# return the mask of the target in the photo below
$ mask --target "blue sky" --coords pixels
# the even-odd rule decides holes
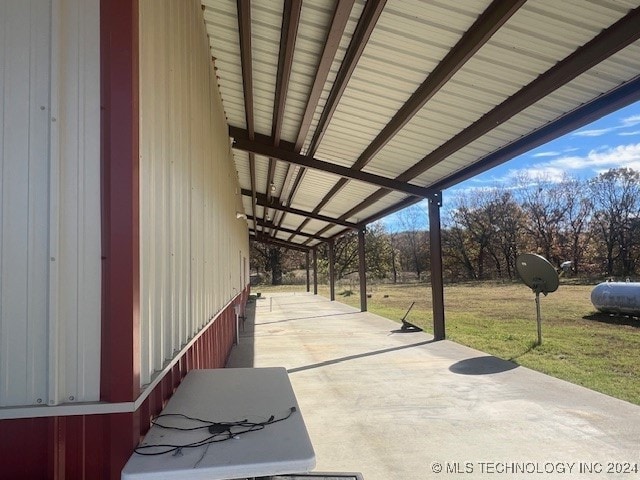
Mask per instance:
[[[625,108],[601,118],[593,123],[515,158],[508,162],[448,190],[449,195],[452,191],[474,187],[509,183],[524,170],[531,176],[545,178],[552,181],[560,181],[564,173],[579,178],[591,178],[612,168],[629,167],[640,171],[640,101]]]
[[[640,101],[604,117],[588,125],[517,157],[478,176],[461,183],[443,192],[444,210],[456,193],[467,193],[473,190],[513,184],[513,180],[525,172],[531,177],[559,182],[565,174],[582,179],[591,178],[612,168],[627,167],[640,171]],[[382,220],[391,229],[398,228],[393,215]],[[422,201],[421,206],[426,210],[426,205]]]

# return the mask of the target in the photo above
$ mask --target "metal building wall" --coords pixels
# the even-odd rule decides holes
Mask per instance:
[[[140,273],[141,385],[148,384],[167,362],[231,300],[244,290],[247,278],[242,270],[243,258],[248,258],[248,239],[245,221],[236,219],[239,197],[238,179],[233,164],[225,117],[220,101],[214,68],[200,5],[197,0],[141,0],[139,6],[140,68]]]
[[[217,84],[208,53],[196,60],[191,51],[174,51],[175,59],[183,55],[200,73],[197,80],[187,78],[197,73],[180,71],[187,64],[181,61],[171,64],[173,80],[192,93],[166,92],[154,82],[159,79],[141,74],[139,49],[141,14],[148,15],[151,8],[166,9],[181,22],[192,20],[180,35],[185,35],[189,28],[199,28],[196,18],[201,5],[189,0],[156,1],[120,0],[31,0],[0,1],[0,54],[3,88],[15,70],[6,65],[8,36],[47,32],[53,38],[29,49],[23,56],[46,53],[48,48],[65,53],[70,66],[79,61],[74,77],[72,67],[50,92],[54,119],[75,118],[61,123],[61,138],[94,124],[87,112],[102,109],[101,182],[94,188],[85,185],[85,207],[91,193],[103,196],[102,211],[98,210],[93,234],[99,238],[102,220],[102,304],[95,305],[95,315],[103,314],[101,342],[86,341],[85,348],[102,356],[102,366],[95,379],[101,378],[100,402],[9,408],[0,408],[0,460],[5,478],[51,478],[116,479],[141,436],[148,430],[151,418],[158,414],[190,369],[223,367],[236,336],[236,306],[245,304],[248,296],[248,233],[246,223],[235,218],[235,211],[241,206]],[[165,230],[162,208],[148,208],[139,184],[154,185],[139,181],[139,167],[147,174],[144,156],[157,149],[158,165],[167,160],[165,137],[173,131],[182,142],[169,161],[175,187],[167,204],[171,229]],[[161,277],[168,282],[160,291],[140,289],[138,255],[165,231],[184,249],[181,257],[159,265],[144,264],[154,277],[169,268]],[[142,342],[154,346],[176,334],[181,348],[148,385],[142,385],[139,360]],[[138,298],[150,305],[175,288],[182,293],[171,300],[183,317],[160,322],[154,317],[151,336],[140,330]],[[163,120],[163,131],[146,130],[144,112],[138,100],[148,101],[149,88],[159,92],[152,108],[180,117]],[[39,16],[8,30],[15,18],[7,19],[9,8],[20,7],[23,16],[42,6],[42,12],[54,11],[50,32]],[[83,52],[94,47],[91,39],[77,40],[80,31],[89,36],[100,35],[100,49],[93,54],[96,62],[101,61],[99,82],[89,84],[87,76],[95,73]],[[63,142],[52,151],[59,153],[64,178],[72,164],[62,162],[79,157]],[[7,148],[2,143],[2,200],[15,186],[4,180]],[[69,102],[70,106],[55,110],[52,91]],[[67,182],[58,189],[60,202],[68,207]],[[79,281],[70,276],[68,285],[61,280],[60,291],[76,288]],[[75,152],[85,152],[90,144],[86,131]],[[64,32],[65,47],[57,47],[55,32]],[[154,225],[156,238],[138,232]],[[175,209],[169,203],[180,199],[189,207]],[[44,65],[30,57],[30,72]],[[190,37],[195,47],[207,37]],[[207,71],[206,87],[195,93]],[[156,224],[149,221],[148,211],[158,216]],[[8,121],[4,102],[0,121]],[[9,137],[2,123],[2,142]],[[50,269],[48,265],[44,275],[48,286]],[[92,85],[99,90],[88,100]],[[88,247],[71,243],[79,252]],[[3,222],[11,216],[1,210]],[[101,10],[88,13],[98,3]],[[146,135],[151,131],[156,135],[151,141]],[[11,276],[3,270],[2,281]],[[180,275],[181,284],[170,275]],[[100,268],[94,276],[100,282]],[[46,126],[50,135],[56,129]],[[149,361],[149,368],[159,369]],[[66,243],[63,233],[57,234]]]
[[[40,405],[99,400],[100,354],[100,109],[98,0],[72,0],[64,2],[40,0],[29,2],[0,2],[0,169],[0,406]]]

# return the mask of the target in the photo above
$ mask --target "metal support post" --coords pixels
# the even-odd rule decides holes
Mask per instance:
[[[335,301],[335,261],[334,242],[329,240],[328,244],[329,248],[329,277],[330,299],[331,301]]]
[[[365,242],[365,235],[367,229],[363,228],[358,231],[358,244],[359,266],[360,297],[361,311],[363,312],[367,311],[367,300],[366,269]]]
[[[440,208],[442,205],[442,192],[437,192],[428,197],[429,213],[430,262],[432,297],[433,319],[434,336],[435,340],[441,340],[445,339],[445,326],[444,305],[442,251],[441,242]]]
[[[317,255],[317,249],[313,248],[312,252],[313,268],[313,276],[314,290],[313,288],[314,295],[318,295],[318,276]]]

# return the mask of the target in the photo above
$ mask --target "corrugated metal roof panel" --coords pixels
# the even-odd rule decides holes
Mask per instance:
[[[240,60],[241,60],[238,38],[238,22],[236,6],[236,2],[232,0],[202,0],[202,4],[206,7],[203,14],[210,42],[211,54],[215,58],[216,72],[219,79],[220,90],[226,115],[229,123],[246,128],[242,73]]]
[[[255,155],[255,185],[257,193],[267,193],[267,189],[268,167],[269,158],[261,155]]]
[[[640,4],[636,1],[539,0],[526,2],[447,82],[362,169],[368,172],[394,179],[449,141],[466,138],[453,153],[410,182],[426,187],[472,165],[489,154],[570,112],[640,74],[640,46],[637,42],[521,111],[514,107],[504,121],[477,138],[467,137],[468,128],[593,38]],[[327,125],[323,126],[322,140],[314,156],[349,168],[489,5],[489,0],[466,1],[455,4],[414,0],[388,0]],[[334,0],[310,0],[303,2],[280,138],[295,142],[336,4]],[[282,19],[283,2],[259,0],[251,1],[255,122],[257,132],[270,136]],[[220,71],[220,82],[227,115],[232,126],[244,126],[244,110],[240,61],[237,45],[237,18],[235,2],[205,0],[207,27],[217,26],[211,38]],[[318,104],[302,152],[306,152],[364,7],[364,0],[356,0]],[[336,175],[306,169],[291,206],[312,213],[339,179]],[[322,215],[341,217],[379,189],[351,179],[321,210]],[[278,161],[274,170],[275,196],[286,200],[297,176],[289,174],[305,169]],[[403,193],[391,193],[351,216],[351,221],[362,221],[407,198]],[[256,157],[256,187],[260,194],[267,190],[268,158]],[[251,188],[248,155],[235,153],[242,188]],[[304,217],[278,213],[275,221],[284,218],[283,227],[294,230],[303,225]],[[306,232],[326,230],[327,224],[314,219],[303,226]],[[322,233],[328,235],[342,231],[344,227],[333,227]]]
[[[322,235],[328,238],[330,238],[343,232],[348,231],[352,231],[342,226],[337,225],[327,230],[327,231]]]
[[[309,131],[313,132],[317,129],[318,123],[340,66],[346,52],[352,36],[355,30],[361,14],[364,8],[365,0],[356,0],[350,15],[337,51],[334,59],[332,63],[328,77],[317,105],[311,123]],[[307,154],[310,142],[313,135],[308,134],[302,149],[302,154]]]
[[[355,223],[367,218],[405,199],[407,196],[398,192],[390,192],[373,205],[364,209],[348,218],[347,220]]]
[[[300,124],[307,104],[307,100],[317,71],[317,59],[321,56],[326,38],[326,26],[331,22],[332,12],[331,5],[323,0],[318,1],[314,0],[303,2],[300,14],[300,20],[293,60],[289,89],[287,97],[283,122],[282,138],[291,142],[295,142],[300,128]]]
[[[355,181],[351,181],[333,197],[321,211],[322,214],[334,217],[339,217],[379,189],[375,186]]]
[[[236,151],[233,153],[236,169],[238,173],[238,177],[241,188],[249,190],[251,189],[251,181],[249,159],[249,154],[246,152],[242,152]]]
[[[265,1],[253,1],[251,5],[251,16],[253,84],[254,106],[254,120],[255,132],[271,136],[279,51],[280,47],[280,34],[282,19],[283,4],[279,2]]]
[[[321,221],[320,220],[310,219],[307,223],[303,231],[316,234],[323,229],[329,225],[325,222]]]
[[[437,23],[438,18],[443,19],[441,6],[412,1],[390,3],[381,15],[368,43],[328,127],[317,153],[317,157],[350,166],[359,155],[389,121],[406,100],[417,88],[427,75],[473,22],[485,2],[464,2],[465,12],[450,12],[446,22]],[[389,74],[404,81],[389,81]],[[429,36],[425,37],[425,31],[429,31]]]
[[[298,189],[298,193],[292,203],[292,207],[308,211],[312,211],[341,177],[311,169],[307,169]]]

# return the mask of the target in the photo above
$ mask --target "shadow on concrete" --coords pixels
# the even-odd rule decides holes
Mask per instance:
[[[245,319],[240,323],[238,335],[239,342],[234,345],[229,358],[227,360],[227,367],[232,366],[238,368],[242,367],[249,368],[254,366],[255,344],[254,346],[255,324],[255,320],[256,302],[262,299],[257,299],[255,295],[250,295],[245,307]]]
[[[492,356],[481,356],[462,360],[450,366],[449,370],[454,373],[464,375],[482,375],[499,373],[517,368],[520,365]]]
[[[434,340],[428,340],[422,342],[379,350],[352,355],[330,360],[325,361],[305,366],[288,369],[287,372],[290,374],[337,364],[356,359],[383,354],[392,352],[426,345],[434,342]]]
[[[303,317],[298,317],[290,318],[269,322],[262,322],[256,324],[258,325],[265,325],[281,323],[300,320],[314,319],[331,317],[343,315],[353,315],[353,312],[346,312],[342,313],[334,313],[322,315]]]
[[[278,306],[284,306],[307,305],[315,303],[323,303],[327,300],[323,297],[315,296],[311,298],[307,297],[303,300],[289,301],[284,301],[282,297],[278,299]],[[268,307],[273,298],[274,297],[268,296],[263,296],[257,299],[259,308]]]

